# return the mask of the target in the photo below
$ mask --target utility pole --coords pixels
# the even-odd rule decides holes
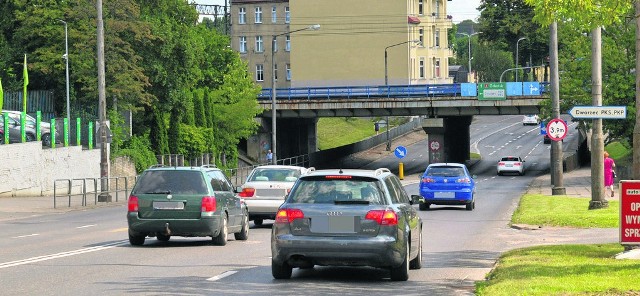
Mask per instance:
[[[602,126],[602,119],[592,119],[591,154],[591,164],[592,186],[591,194],[592,198],[589,205],[589,209],[596,209],[608,207],[608,202],[604,197],[604,140]],[[602,69],[601,64],[602,58],[601,43],[601,27],[597,27],[592,30],[592,106],[602,106]]]
[[[636,67],[635,65],[636,73],[635,71],[636,79],[636,93],[635,97],[636,101],[636,110],[640,110],[640,17],[637,16],[640,15],[640,0],[635,0],[636,42]],[[635,180],[640,180],[640,116],[636,115],[636,119],[634,128],[633,133],[633,157],[632,178]]]
[[[107,128],[106,117],[105,69],[104,48],[104,30],[102,10],[102,0],[96,0],[97,16],[97,58],[98,78],[99,120],[99,133],[101,156],[100,166],[101,188],[101,192],[99,200],[108,202],[112,201],[108,192],[109,161],[107,137],[108,127]]]
[[[552,116],[554,118],[560,118],[559,89],[559,74],[558,51],[558,45],[557,22],[553,22],[550,26],[550,59],[551,81]],[[566,189],[563,185],[563,160],[562,141],[551,141],[551,163],[552,191],[552,195],[566,195]]]

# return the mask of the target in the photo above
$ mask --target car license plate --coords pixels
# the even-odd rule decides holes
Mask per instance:
[[[513,164],[507,164],[504,166],[509,167],[513,167]]]
[[[180,201],[154,201],[153,204],[153,208],[157,210],[183,210],[184,208],[184,203]]]
[[[355,233],[355,219],[353,216],[337,217],[327,217],[317,216],[311,218],[311,231],[315,233]]]
[[[455,198],[455,192],[435,192],[434,194],[434,198]]]

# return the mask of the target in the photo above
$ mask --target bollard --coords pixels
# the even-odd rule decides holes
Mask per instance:
[[[402,162],[399,162],[399,179],[402,180],[404,179],[403,164]]]

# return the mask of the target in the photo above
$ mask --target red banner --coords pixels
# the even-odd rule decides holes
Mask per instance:
[[[640,181],[630,181],[624,180],[620,182],[621,197],[620,202],[620,244],[640,244]]]

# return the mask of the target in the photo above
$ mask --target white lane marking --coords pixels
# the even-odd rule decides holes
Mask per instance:
[[[236,271],[227,271],[217,276],[212,277],[206,280],[209,281],[216,281],[232,275],[238,272]]]
[[[128,241],[124,240],[97,246],[91,247],[70,251],[53,254],[46,255],[24,259],[2,263],[0,263],[0,269],[22,265],[61,258],[76,255],[92,252],[106,250],[118,246],[122,246],[128,244]]]
[[[37,236],[40,234],[28,234],[30,235],[25,235],[13,237],[11,237],[15,239],[16,238],[23,238]]]
[[[90,225],[87,225],[76,227],[78,229],[92,227],[97,226],[94,224]]]

